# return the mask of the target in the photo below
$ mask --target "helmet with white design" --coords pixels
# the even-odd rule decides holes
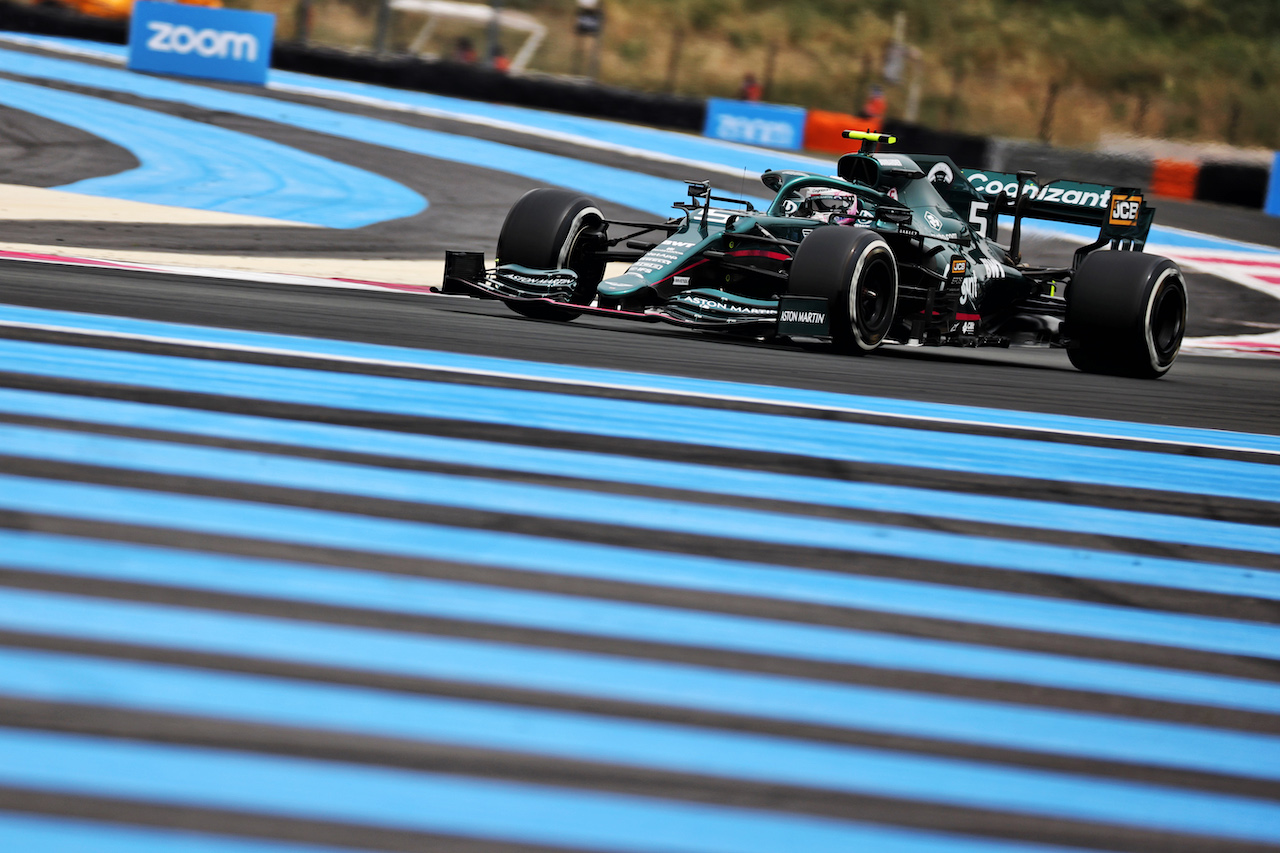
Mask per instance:
[[[799,214],[821,221],[834,222],[840,219],[851,219],[858,213],[858,200],[856,195],[847,191],[829,187],[818,187],[811,190],[801,204]]]

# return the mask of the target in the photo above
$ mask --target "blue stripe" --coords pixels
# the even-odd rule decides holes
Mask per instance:
[[[554,594],[169,549],[0,529],[0,565],[22,570],[186,588],[607,637],[994,680],[1280,714],[1280,685],[1247,679],[959,643]]]
[[[628,439],[660,440],[741,450],[785,453],[847,461],[1128,488],[1138,488],[1267,501],[1280,500],[1280,466],[1225,460],[951,433],[539,392],[154,355],[8,340],[0,342],[0,356],[14,372],[353,410],[518,426]]]
[[[1280,574],[1253,568],[1136,555],[823,518],[432,473],[405,471],[276,455],[0,424],[0,452],[14,456],[350,495],[551,519],[606,523],[651,530],[715,536],[775,544],[836,549],[914,559],[949,562],[1018,572],[1142,584],[1205,592],[1280,600]],[[20,489],[0,499],[0,505],[31,511],[57,511],[53,504],[31,502]]]
[[[246,134],[101,99],[8,80],[0,88],[0,103],[76,127],[128,149],[140,162],[140,167],[115,175],[85,180],[58,188],[71,192],[158,204],[274,218],[336,228],[356,228],[384,220],[413,215],[425,209],[427,201],[407,187],[372,173]]]
[[[446,114],[463,120],[482,119],[516,124],[523,127],[580,137],[583,142],[595,141],[676,156],[688,161],[715,163],[745,170],[753,186],[759,173],[773,168],[795,168],[829,173],[834,171],[833,158],[811,158],[789,151],[761,149],[695,135],[573,115],[463,99],[342,80],[319,77],[271,69],[268,78],[268,86],[280,84],[385,101]],[[124,59],[128,49],[119,46],[62,38],[19,36],[45,44],[90,50],[99,55]]]
[[[937,618],[1275,659],[1280,658],[1280,626],[1233,620],[941,586],[931,584],[777,567],[556,540],[484,530],[473,530],[304,509],[0,475],[0,505],[30,512],[362,551],[494,566],[535,572],[761,596]]]
[[[151,336],[239,349],[265,348],[303,355],[356,360],[572,384],[680,394],[700,398],[722,398],[745,402],[793,405],[804,408],[1050,432],[1056,435],[1099,435],[1114,438],[1251,451],[1280,455],[1280,436],[1150,424],[864,396],[793,388],[688,378],[388,346],[358,342],[300,337],[0,304],[0,321],[60,327],[132,336]]]
[[[682,708],[1041,753],[1272,780],[1280,779],[1280,737],[1182,724],[953,697],[573,651],[379,630],[0,588],[0,626],[13,631],[287,661],[298,663]]]
[[[353,82],[273,70],[269,72],[269,85],[282,84],[380,100],[415,107],[455,113],[459,116],[513,122],[529,127],[666,154],[674,154],[687,160],[714,163],[744,171],[753,184],[757,174],[771,168],[791,168],[828,173],[834,164],[828,159],[813,159],[782,151],[768,151],[691,135],[589,118],[465,100]],[[1275,248],[1155,224],[1150,246],[1158,250],[1160,246],[1269,253],[1277,252]],[[25,36],[16,36],[19,40],[90,51],[98,55],[124,58],[125,48],[75,39]],[[1044,220],[1033,220],[1035,229],[1058,237],[1089,243],[1097,237],[1096,230]],[[910,139],[903,142],[910,149]]]
[[[291,681],[264,677],[0,648],[0,693],[15,698],[177,714],[442,743],[566,759],[939,803],[953,806],[1038,815],[1265,842],[1280,841],[1280,803],[961,760],[542,709]]]
[[[580,849],[620,851],[687,851],[691,853],[775,853],[799,849],[810,853],[841,853],[866,849],[886,853],[1043,853],[1063,848],[879,826],[624,795],[605,794],[315,760],[17,730],[0,730],[0,783],[34,789],[262,814]]]
[[[98,853],[358,853],[351,847],[338,848],[272,840],[213,835],[201,832],[126,825],[60,817],[48,817],[0,811],[0,848],[15,853],[71,853],[75,851]]]
[[[673,203],[686,197],[681,182],[479,139],[417,128],[393,122],[280,100],[188,84],[166,79],[31,54],[0,50],[0,71],[173,102],[289,125],[326,135],[516,175],[589,193],[593,197],[663,216],[669,215]]]
[[[767,169],[792,168],[830,173],[834,171],[834,158],[813,158],[782,150],[767,150],[696,135],[573,115],[456,98],[271,69],[267,85],[301,86],[320,91],[369,98],[450,115],[462,120],[480,119],[511,123],[523,127],[580,137],[585,142],[599,141],[614,145],[671,155],[685,160],[720,164],[736,169],[745,169],[753,187],[758,175]],[[125,59],[128,49],[119,46],[62,38],[20,36],[24,41],[30,39],[44,44],[90,50],[99,55]]]
[[[790,151],[772,150],[725,142],[703,136],[568,114],[476,101],[470,101],[422,92],[395,90],[369,84],[282,71],[272,71],[268,85],[306,88],[323,92],[380,100],[464,120],[482,119],[568,136],[571,143],[576,141],[589,146],[595,143],[679,158],[692,171],[704,163],[742,171],[741,179],[718,174],[712,181],[720,193],[742,198],[744,193],[753,195],[766,192],[759,181],[759,174],[771,169],[797,169],[835,175],[835,157],[821,158],[804,156]]]
[[[1088,534],[1093,534],[1275,554],[1280,552],[1280,529],[1199,518],[857,482],[603,454],[371,430],[362,428],[292,421],[0,388],[0,412],[60,418],[79,422],[136,426],[201,435],[446,463],[470,460],[485,468],[614,482],[743,497],[767,496],[783,501]]]

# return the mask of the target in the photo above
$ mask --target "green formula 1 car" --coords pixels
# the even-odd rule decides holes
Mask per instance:
[[[844,137],[862,140],[861,150],[840,157],[836,176],[785,170],[764,172],[762,181],[775,195],[767,210],[755,210],[749,201],[715,196],[706,182],[689,182],[688,199],[674,205],[682,214],[661,223],[607,220],[593,201],[574,192],[549,188],[531,190],[510,209],[498,239],[496,268],[488,271],[476,253],[448,253],[444,290],[501,299],[520,315],[564,321],[589,313],[750,335],[830,342],[839,351],[863,355],[887,343],[928,346],[1002,346],[1032,344],[1065,347],[1072,364],[1083,371],[1154,378],[1167,372],[1180,352],[1188,300],[1182,272],[1171,260],[1142,252],[1154,213],[1139,190],[1063,181],[1038,184],[1032,172],[1009,174],[959,168],[947,157],[876,152],[893,137],[846,130]],[[1029,217],[1098,227],[1098,240],[1077,250],[1069,267],[1038,266],[1024,261],[1020,252],[1022,223]],[[1002,216],[1013,217],[1007,246],[996,241]],[[625,274],[604,278],[608,262],[631,262]]]

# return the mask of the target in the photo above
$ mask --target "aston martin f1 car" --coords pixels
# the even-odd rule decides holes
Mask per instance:
[[[498,238],[496,268],[487,270],[479,253],[448,253],[443,290],[500,299],[519,314],[546,320],[571,320],[585,312],[765,338],[826,342],[842,352],[865,355],[886,343],[921,346],[1001,346],[1036,344],[1065,348],[1073,365],[1088,372],[1155,378],[1168,372],[1180,350],[1188,301],[1183,274],[1171,260],[1142,252],[1154,215],[1140,190],[1069,181],[1037,182],[1034,172],[1003,173],[960,168],[946,156],[879,153],[879,145],[896,141],[885,135],[846,130],[844,137],[861,140],[860,150],[840,157],[835,176],[788,170],[766,171],[760,179],[775,196],[763,211],[747,200],[716,196],[707,182],[688,182],[688,198],[673,205],[680,213],[660,223],[607,220],[593,200],[554,187],[531,190],[510,209]],[[1021,258],[1022,225],[1028,217],[1098,227],[1097,240],[1076,250],[1068,267],[1037,266]],[[605,279],[608,263],[630,262],[626,272]],[[1002,217],[1012,217],[1007,244],[999,241]]]

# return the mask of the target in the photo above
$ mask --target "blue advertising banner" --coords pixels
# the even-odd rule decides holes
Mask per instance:
[[[130,26],[128,66],[131,70],[259,84],[264,84],[269,66],[275,19],[273,14],[189,6],[176,3],[144,0],[134,5]]]
[[[806,110],[800,107],[713,98],[708,99],[704,136],[736,142],[782,149],[798,150],[803,142]]]
[[[1280,217],[1280,153],[1275,153],[1270,174],[1268,190],[1266,197],[1264,210],[1267,214]]]

